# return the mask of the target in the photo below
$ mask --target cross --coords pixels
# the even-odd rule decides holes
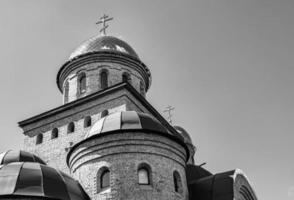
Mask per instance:
[[[168,114],[168,120],[171,125],[172,123],[172,117],[171,110],[172,112],[175,108],[171,106],[167,106],[165,110],[162,112],[167,112]]]
[[[96,21],[97,26],[98,24],[102,24],[102,28],[100,29],[100,33],[101,31],[103,35],[106,35],[106,28],[110,27],[107,25],[106,24],[107,21],[113,20],[113,17],[109,18],[110,17],[104,14],[101,18],[100,16],[100,19],[97,23]]]

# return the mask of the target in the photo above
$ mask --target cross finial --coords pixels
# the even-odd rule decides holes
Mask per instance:
[[[102,24],[102,28],[100,29],[100,33],[101,31],[103,35],[106,35],[106,28],[110,27],[107,25],[106,24],[107,21],[113,20],[113,17],[109,18],[110,17],[104,14],[101,18],[100,16],[100,19],[97,23],[96,21],[97,26],[98,24]]]
[[[167,106],[165,110],[162,112],[167,112],[168,114],[168,120],[171,125],[172,123],[172,115],[171,110],[172,112],[175,108],[171,106]]]

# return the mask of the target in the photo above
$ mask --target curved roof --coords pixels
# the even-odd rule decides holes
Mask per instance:
[[[174,127],[179,134],[181,135],[184,140],[184,141],[186,144],[190,144],[193,145],[192,139],[191,138],[187,131],[183,128],[179,126],[174,126]]]
[[[79,183],[75,180],[66,174],[48,166],[39,163],[25,162],[15,162],[0,166],[0,196],[11,197],[21,196],[36,197],[47,198],[51,199],[72,200],[90,200],[89,196],[85,192]]]
[[[158,120],[151,116],[145,113],[140,113],[133,111],[124,111],[122,112],[117,112],[109,115],[103,118],[102,118],[94,124],[88,133],[86,134],[85,139],[98,134],[117,130],[143,129],[153,131],[165,133],[169,134],[167,130]]]
[[[71,54],[69,58],[70,60],[81,55],[92,52],[109,51],[113,52],[117,52],[130,55],[138,59],[140,58],[138,56],[131,46],[122,40],[112,36],[102,36],[98,35],[98,36],[93,37],[84,42],[77,48]]]
[[[2,152],[0,155],[0,163],[1,165],[10,163],[15,162],[35,162],[46,165],[46,164],[42,159],[35,155],[31,153],[23,151],[19,151],[7,150],[9,151]]]

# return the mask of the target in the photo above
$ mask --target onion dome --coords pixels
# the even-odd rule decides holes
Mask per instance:
[[[45,165],[39,163],[25,162],[15,162],[0,166],[0,198],[2,197],[15,199],[15,197],[26,197],[33,198],[31,197],[52,199],[69,200],[90,200],[89,196],[85,192],[79,183],[75,180],[69,176],[55,169]]]
[[[7,150],[9,151],[2,152],[0,155],[0,165],[6,164],[14,162],[35,162],[46,165],[46,164],[42,159],[35,155],[31,153],[23,151],[19,151]]]
[[[102,36],[98,35],[89,39],[83,43],[73,52],[71,54],[69,58],[70,60],[79,56],[85,54],[92,52],[98,52],[107,51],[126,54],[136,58],[136,59],[140,59],[136,53],[132,48],[132,47],[122,40],[112,36]]]
[[[192,139],[191,138],[187,131],[183,128],[179,126],[174,126],[174,127],[179,134],[181,135],[183,139],[186,144],[190,144],[193,145]]]
[[[124,111],[122,112],[117,112],[100,119],[100,120],[96,122],[87,134],[86,133],[85,139],[95,135],[112,131],[118,130],[122,130],[141,129],[164,133],[169,134],[167,130],[158,120],[151,116],[145,113],[140,113],[133,111]]]

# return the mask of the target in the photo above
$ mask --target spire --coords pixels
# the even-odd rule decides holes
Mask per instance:
[[[106,25],[106,22],[113,20],[113,17],[110,17],[104,14],[101,18],[100,16],[100,20],[97,22],[96,23],[97,25],[102,24],[102,28],[100,29],[100,33],[102,33],[102,35],[106,35],[106,30],[109,26],[110,25]]]

